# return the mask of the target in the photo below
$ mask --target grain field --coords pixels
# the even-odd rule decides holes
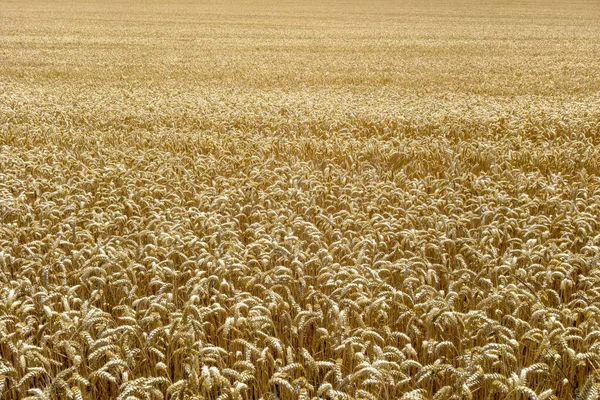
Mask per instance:
[[[558,399],[600,399],[600,4],[597,0],[399,1],[150,0],[0,1],[0,399],[207,400],[363,399],[367,400]]]

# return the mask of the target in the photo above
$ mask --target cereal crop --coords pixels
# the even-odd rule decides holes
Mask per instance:
[[[345,399],[511,399],[600,399],[600,4],[596,1],[341,1],[64,1],[0,1],[0,399],[201,399],[206,400]]]

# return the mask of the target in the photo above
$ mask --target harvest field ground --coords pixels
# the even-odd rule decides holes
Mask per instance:
[[[244,399],[457,399],[599,399],[600,387],[600,3],[536,1],[251,1],[0,1],[0,399]]]

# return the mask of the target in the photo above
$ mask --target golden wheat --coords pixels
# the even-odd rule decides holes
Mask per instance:
[[[4,399],[438,399],[596,399],[600,398],[600,82],[600,11],[597,2],[438,2],[271,2],[154,2],[0,2],[0,354],[0,397]]]

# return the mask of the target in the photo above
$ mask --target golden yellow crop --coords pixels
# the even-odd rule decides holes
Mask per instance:
[[[400,2],[284,1],[14,1],[0,0],[0,399],[201,399],[205,400],[298,399],[490,399],[596,399],[600,398],[600,11],[598,1]]]

